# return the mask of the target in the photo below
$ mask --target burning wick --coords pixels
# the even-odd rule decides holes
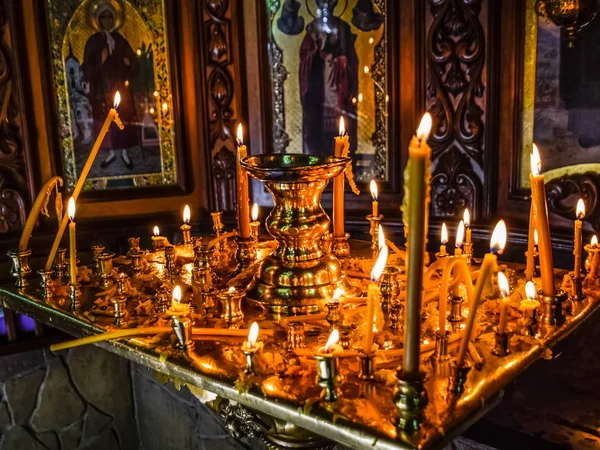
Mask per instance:
[[[496,254],[502,254],[506,244],[507,236],[507,232],[505,222],[502,220],[500,220],[494,229],[490,242],[490,252]]]
[[[156,226],[153,228],[153,232],[154,236],[158,237],[160,234],[159,228],[160,227]]]
[[[339,331],[335,328],[331,333],[326,344],[324,348],[324,353],[330,354],[329,353],[333,352],[333,347],[338,343],[339,339]]]
[[[253,323],[250,328],[248,335],[247,346],[248,349],[254,349],[258,347],[256,344],[259,332],[259,326],[257,322],[253,322]]]
[[[191,215],[189,206],[187,205],[185,205],[183,213],[183,221],[185,224],[189,224]]]
[[[253,222],[257,222],[258,220],[258,213],[259,211],[258,204],[254,202],[251,213],[251,217]]]

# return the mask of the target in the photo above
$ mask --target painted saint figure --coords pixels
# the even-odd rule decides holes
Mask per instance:
[[[350,136],[351,151],[356,150],[357,132],[356,100],[358,95],[358,58],[355,48],[357,35],[353,33],[349,24],[333,14],[339,0],[316,0],[317,10],[317,17],[306,26],[306,34],[300,47],[300,59],[299,80],[303,119],[302,124],[303,152],[308,154],[323,155],[332,155],[333,149],[334,137],[338,135],[340,116],[344,116],[347,132]]]
[[[126,167],[131,171],[134,166],[126,150],[140,144],[139,132],[132,94],[129,84],[136,77],[138,69],[138,60],[136,54],[126,39],[117,30],[117,12],[109,2],[101,4],[96,8],[92,22],[98,31],[87,40],[84,52],[84,61],[82,67],[85,79],[89,84],[89,98],[92,108],[95,135],[97,135],[112,105],[115,93],[119,91],[121,95],[121,102],[119,106],[119,115],[126,126],[123,132],[113,125],[110,129],[101,148],[109,151],[101,164],[101,168],[105,168],[114,162],[117,157],[115,151],[122,150],[121,156]]]

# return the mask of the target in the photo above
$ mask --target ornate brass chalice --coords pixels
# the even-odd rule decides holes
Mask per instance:
[[[322,310],[324,304],[331,299],[335,289],[339,287],[348,297],[355,292],[343,273],[339,261],[331,251],[324,247],[322,237],[329,230],[330,220],[320,204],[321,195],[329,180],[343,172],[350,159],[338,157],[323,157],[308,155],[277,154],[246,157],[240,163],[251,176],[264,183],[274,200],[274,207],[266,221],[267,231],[278,241],[278,247],[273,254],[262,260],[253,281],[252,287],[247,294],[247,298],[257,302],[271,313],[284,315],[314,313]]]

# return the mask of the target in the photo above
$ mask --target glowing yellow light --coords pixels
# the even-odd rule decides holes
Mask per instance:
[[[334,302],[338,302],[341,297],[343,292],[341,288],[336,288],[336,290],[334,292],[332,300]]]
[[[247,340],[249,348],[253,348],[255,345],[258,337],[259,331],[259,326],[257,322],[253,322],[250,328],[248,335],[248,340]]]
[[[538,244],[538,234],[537,229],[534,229],[534,245],[537,246]]]
[[[421,121],[417,130],[417,138],[421,141],[425,140],[426,141],[428,137],[431,130],[432,124],[432,118],[429,113],[425,113]]]
[[[527,299],[532,300],[536,299],[535,298],[536,292],[535,285],[532,281],[528,281],[526,284],[525,289]]]
[[[328,353],[332,347],[338,343],[339,339],[339,331],[335,328],[331,333],[325,346],[325,352]]]
[[[576,209],[576,217],[579,219],[581,219],[585,217],[585,206],[583,200],[580,198],[578,201]]]
[[[534,143],[533,145],[532,152],[530,156],[531,166],[531,171],[534,176],[538,176],[540,174],[541,170],[541,160],[539,151],[536,145]]]
[[[155,110],[152,106],[149,110],[150,114],[154,114],[155,112]]]
[[[253,222],[259,221],[258,220],[258,215],[259,211],[257,203],[253,203],[252,209],[251,212],[251,218]]]
[[[369,44],[373,44],[374,43],[374,39],[375,38],[371,37],[369,39]]]
[[[175,286],[172,292],[172,298],[173,302],[178,302],[178,304],[181,300],[182,293],[181,292],[181,287],[177,285],[178,286]]]
[[[465,233],[465,229],[464,222],[461,220],[458,227],[455,245],[457,247],[462,247]]]
[[[448,241],[448,233],[447,228],[445,223],[442,224],[441,237],[441,244],[445,245]]]
[[[159,94],[158,91],[154,91],[153,93],[154,97],[158,97]]]
[[[75,201],[73,197],[71,197],[68,202],[68,206],[67,210],[69,219],[72,221],[74,220],[75,212]]]
[[[470,227],[470,214],[468,208],[464,210],[463,219],[465,227]]]
[[[383,270],[387,262],[388,254],[388,249],[386,244],[380,250],[378,257],[374,266],[371,272],[371,276],[370,277],[372,282],[377,282],[380,277]]]
[[[339,126],[339,136],[343,137],[346,134],[345,129],[345,124],[343,116],[340,117]]]
[[[498,286],[501,294],[504,299],[510,295],[510,289],[508,281],[504,273],[502,272],[498,272]]]
[[[367,74],[368,74],[370,70],[368,66],[365,65],[363,68],[364,73]]]
[[[358,102],[362,102],[363,100],[363,94],[361,93],[359,93],[358,98]]]
[[[237,140],[238,146],[242,146],[243,144],[243,128],[241,122],[238,126],[237,131]]]
[[[598,245],[598,239],[596,235],[593,235],[592,239],[591,240],[591,245],[595,247],[599,246]]]
[[[168,110],[168,106],[167,102],[164,102],[162,105],[162,109],[164,113],[165,111],[165,114]]]
[[[189,223],[191,216],[191,214],[190,209],[188,205],[185,205],[183,213],[183,222],[187,224]]]
[[[137,49],[136,53],[137,53],[138,56],[141,56],[142,52],[141,49]]]
[[[160,234],[159,228],[158,226],[154,226],[153,231],[154,236],[159,236]]]
[[[234,286],[230,286],[228,290],[228,293],[232,294],[236,292],[236,290]]]
[[[490,249],[492,252],[501,253],[504,249],[506,244],[507,238],[507,231],[505,223],[503,220],[500,220],[494,229],[491,239],[490,245]]]
[[[375,180],[371,180],[370,185],[370,190],[373,200],[378,200],[378,188],[376,183]]]
[[[117,109],[120,103],[121,99],[120,93],[117,91],[114,97],[113,108]]]

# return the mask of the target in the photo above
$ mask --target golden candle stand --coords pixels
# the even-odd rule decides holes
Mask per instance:
[[[320,204],[320,195],[329,179],[341,173],[347,161],[342,158],[323,158],[304,155],[274,155],[244,158],[242,164],[251,176],[264,180],[275,199],[275,207],[266,221],[267,230],[276,240],[254,242],[255,256],[238,262],[235,232],[225,232],[217,215],[214,237],[190,239],[196,245],[192,254],[188,243],[169,248],[147,251],[133,245],[128,254],[118,257],[102,248],[94,247],[93,276],[83,278],[84,268],[80,266],[77,284],[71,286],[53,270],[36,271],[42,282],[32,280],[28,260],[31,250],[10,253],[15,284],[0,288],[1,305],[86,340],[55,346],[55,350],[89,342],[168,375],[171,379],[203,389],[219,396],[210,405],[222,416],[233,435],[263,438],[271,448],[320,449],[336,443],[359,449],[441,449],[500,401],[504,387],[536,361],[547,356],[550,348],[591,317],[600,305],[600,288],[596,279],[574,280],[577,308],[568,308],[563,293],[553,297],[539,296],[538,321],[519,309],[523,284],[517,279],[508,320],[509,333],[497,334],[498,314],[488,314],[498,306],[495,300],[483,302],[477,311],[465,361],[458,365],[455,357],[465,335],[459,320],[461,303],[447,288],[464,296],[451,279],[441,280],[444,267],[456,258],[449,255],[424,268],[420,345],[420,371],[409,378],[402,373],[405,332],[404,260],[390,258],[380,288],[387,318],[377,327],[372,353],[364,354],[367,281],[373,265],[372,242],[350,240],[350,256],[338,259],[322,238],[331,225]],[[438,303],[443,289],[446,305],[451,304],[444,334],[439,333]],[[242,345],[253,321],[260,326],[258,351]],[[340,334],[340,342],[331,353],[321,351],[332,329]],[[181,305],[172,304],[170,294],[175,285],[182,288]],[[465,270],[482,277],[475,259]],[[342,297],[326,311],[337,287]],[[555,281],[562,281],[566,272],[556,270]]]

